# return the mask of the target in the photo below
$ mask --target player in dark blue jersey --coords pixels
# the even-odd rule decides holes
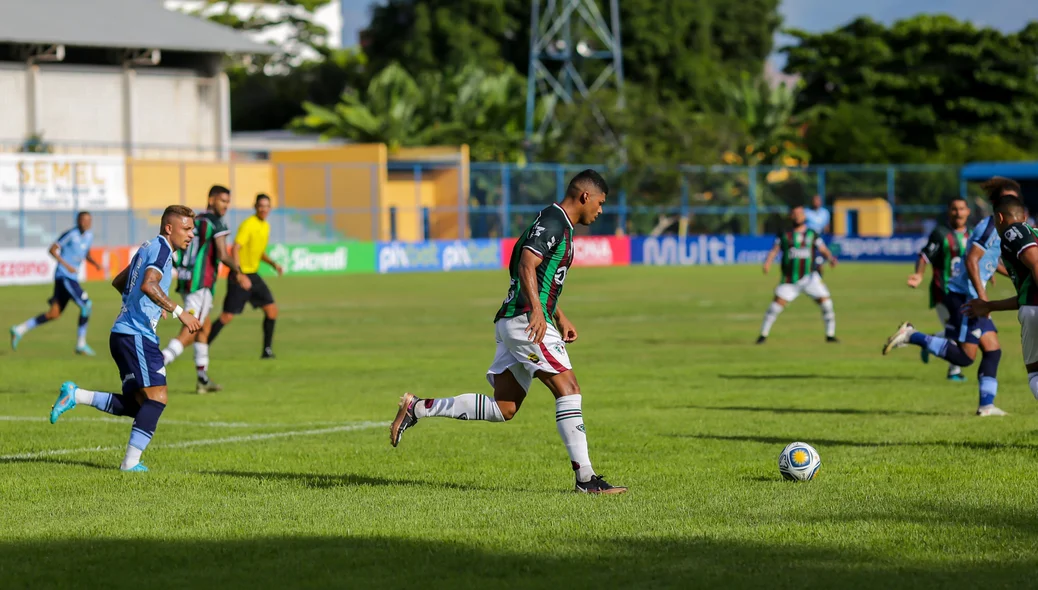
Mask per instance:
[[[81,404],[87,404],[110,414],[132,416],[134,420],[126,453],[120,468],[125,471],[148,471],[139,459],[151,440],[167,401],[166,372],[155,329],[160,319],[170,313],[194,334],[202,328],[199,320],[171,301],[168,294],[172,278],[172,258],[174,250],[184,250],[194,237],[194,212],[188,207],[176,205],[166,208],[162,216],[160,233],[156,238],[142,244],[128,266],[113,280],[112,285],[122,293],[122,308],[113,326],[110,338],[110,351],[117,366],[122,384],[122,394],[86,390],[69,381],[62,384],[58,398],[51,410],[50,421],[55,424],[61,414]]]
[[[93,238],[91,230],[92,218],[90,213],[83,211],[77,215],[77,226],[66,231],[51,245],[49,253],[57,262],[54,279],[54,288],[48,311],[10,328],[11,346],[16,351],[20,341],[29,331],[61,316],[69,301],[73,301],[80,309],[76,353],[91,356],[95,354],[86,341],[87,328],[92,306],[88,295],[79,284],[78,273],[84,260],[100,270],[100,265],[91,257],[89,252]]]

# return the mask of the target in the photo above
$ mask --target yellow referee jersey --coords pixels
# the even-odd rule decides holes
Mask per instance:
[[[239,257],[240,266],[243,273],[248,274],[253,274],[258,272],[262,256],[267,246],[270,230],[270,224],[254,215],[246,219],[239,227],[234,242],[240,246]]]

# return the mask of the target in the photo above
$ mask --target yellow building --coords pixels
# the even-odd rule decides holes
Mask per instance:
[[[886,198],[876,197],[835,197],[832,208],[832,230],[834,235],[841,236],[855,235],[865,237],[890,237],[893,233],[894,223],[892,207]]]

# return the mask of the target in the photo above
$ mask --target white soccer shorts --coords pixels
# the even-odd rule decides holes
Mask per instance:
[[[186,295],[184,298],[184,308],[186,312],[190,313],[203,322],[209,315],[213,306],[213,292],[204,288]]]
[[[1021,342],[1024,360],[1025,364],[1038,363],[1038,306],[1022,306],[1018,312],[1018,318],[1021,328]]]
[[[817,300],[830,297],[830,293],[818,272],[813,272],[801,279],[796,283],[786,283],[778,285],[775,290],[775,296],[787,302],[792,302],[802,293],[806,294],[813,299]]]
[[[530,341],[525,330],[529,323],[528,318],[524,314],[514,318],[502,319],[495,322],[495,333],[497,345],[495,357],[487,373],[487,380],[493,388],[495,376],[510,370],[524,390],[528,391],[537,372],[541,371],[550,374],[558,374],[572,369],[565,343],[556,328],[549,323],[542,342],[538,345]]]

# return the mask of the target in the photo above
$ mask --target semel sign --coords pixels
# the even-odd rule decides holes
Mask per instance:
[[[573,241],[574,255],[574,266],[626,266],[630,264],[631,256],[630,240],[626,237],[604,236],[575,236]],[[507,268],[517,240],[513,238],[501,240],[502,266]]]
[[[0,249],[0,285],[20,285],[43,284],[52,282],[57,262],[51,257],[46,249],[38,248],[31,249]]]

